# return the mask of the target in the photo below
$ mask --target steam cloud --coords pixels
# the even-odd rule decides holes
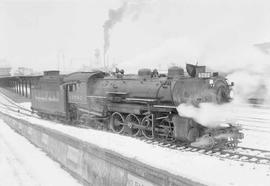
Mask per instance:
[[[207,127],[215,127],[220,126],[225,123],[235,123],[236,118],[235,117],[233,113],[234,104],[228,103],[229,104],[218,105],[211,103],[201,103],[198,108],[193,106],[193,105],[184,104],[180,104],[177,109],[180,116],[182,116],[192,118],[197,122]]]

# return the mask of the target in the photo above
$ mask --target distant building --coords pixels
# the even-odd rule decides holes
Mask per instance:
[[[0,59],[0,77],[11,76],[11,68],[8,64],[7,60],[5,59]]]
[[[15,71],[13,75],[16,76],[24,76],[33,75],[34,73],[33,69],[24,67],[20,67],[16,70]]]
[[[1,77],[11,76],[11,72],[10,74],[11,70],[11,67],[0,67],[0,77]]]

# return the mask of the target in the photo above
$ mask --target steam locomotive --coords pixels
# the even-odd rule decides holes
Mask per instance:
[[[66,75],[60,75],[58,71],[45,71],[44,75],[32,89],[31,107],[40,117],[56,118],[60,120],[67,120],[74,123],[83,123],[99,128],[106,128],[111,130],[116,133],[127,133],[133,136],[143,135],[145,138],[150,139],[158,138],[164,140],[172,140],[184,142],[200,148],[207,148],[236,146],[240,139],[243,137],[238,127],[231,124],[225,126],[214,128],[209,128],[204,126],[190,118],[184,117],[179,115],[177,109],[178,105],[184,103],[191,104],[198,107],[201,102],[213,102],[217,104],[225,103],[230,101],[233,83],[229,84],[225,78],[216,73],[206,72],[206,66],[201,66],[186,64],[186,73],[184,69],[176,66],[169,68],[167,74],[159,74],[157,70],[144,69],[140,69],[137,75],[127,74],[119,70],[113,73],[108,73],[100,71],[86,72],[77,72]]]

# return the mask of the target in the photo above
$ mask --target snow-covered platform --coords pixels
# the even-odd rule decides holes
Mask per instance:
[[[59,162],[64,168],[85,185],[96,185],[101,186],[114,185],[116,186],[127,185],[131,186],[140,185],[150,186],[159,185],[165,186],[170,185],[181,185],[185,186],[200,185],[205,185],[197,180],[170,173],[165,170],[153,167],[149,165],[139,161],[135,158],[131,158],[118,153],[107,148],[103,148],[97,144],[86,142],[62,132],[39,125],[35,125],[25,120],[20,119],[1,113],[0,115],[9,126],[32,142],[32,143],[41,148],[51,156],[55,160]],[[93,136],[98,140],[103,141],[102,136]],[[127,149],[132,148],[131,143]]]
[[[67,167],[78,172],[83,179],[89,179],[91,184],[98,185],[105,185],[111,179],[113,185],[133,185],[137,184],[146,185],[245,185],[270,185],[270,165],[261,165],[254,163],[246,163],[205,155],[198,152],[184,152],[172,149],[165,148],[151,144],[129,137],[106,132],[69,126],[54,122],[31,117],[0,108],[1,112],[9,115],[7,122],[11,125],[19,132],[29,139],[36,145],[41,147],[52,156],[56,155],[55,159]],[[8,103],[5,98],[0,96],[0,101]],[[106,178],[100,180],[98,174]],[[32,141],[34,138],[38,143]],[[101,182],[105,179],[107,182]]]
[[[78,181],[65,171],[61,168],[60,164],[57,163],[49,158],[45,153],[38,149],[23,137],[15,132],[7,125],[0,118],[0,186],[34,186],[41,185],[39,186],[60,185],[72,186],[81,185]]]

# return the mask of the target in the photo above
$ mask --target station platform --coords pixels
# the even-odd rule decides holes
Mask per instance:
[[[81,185],[77,180],[64,170],[62,169],[60,164],[48,157],[41,149],[37,148],[32,144],[25,138],[17,133],[12,129],[1,119],[0,120],[0,185],[3,186],[49,186],[56,185],[77,186]]]

